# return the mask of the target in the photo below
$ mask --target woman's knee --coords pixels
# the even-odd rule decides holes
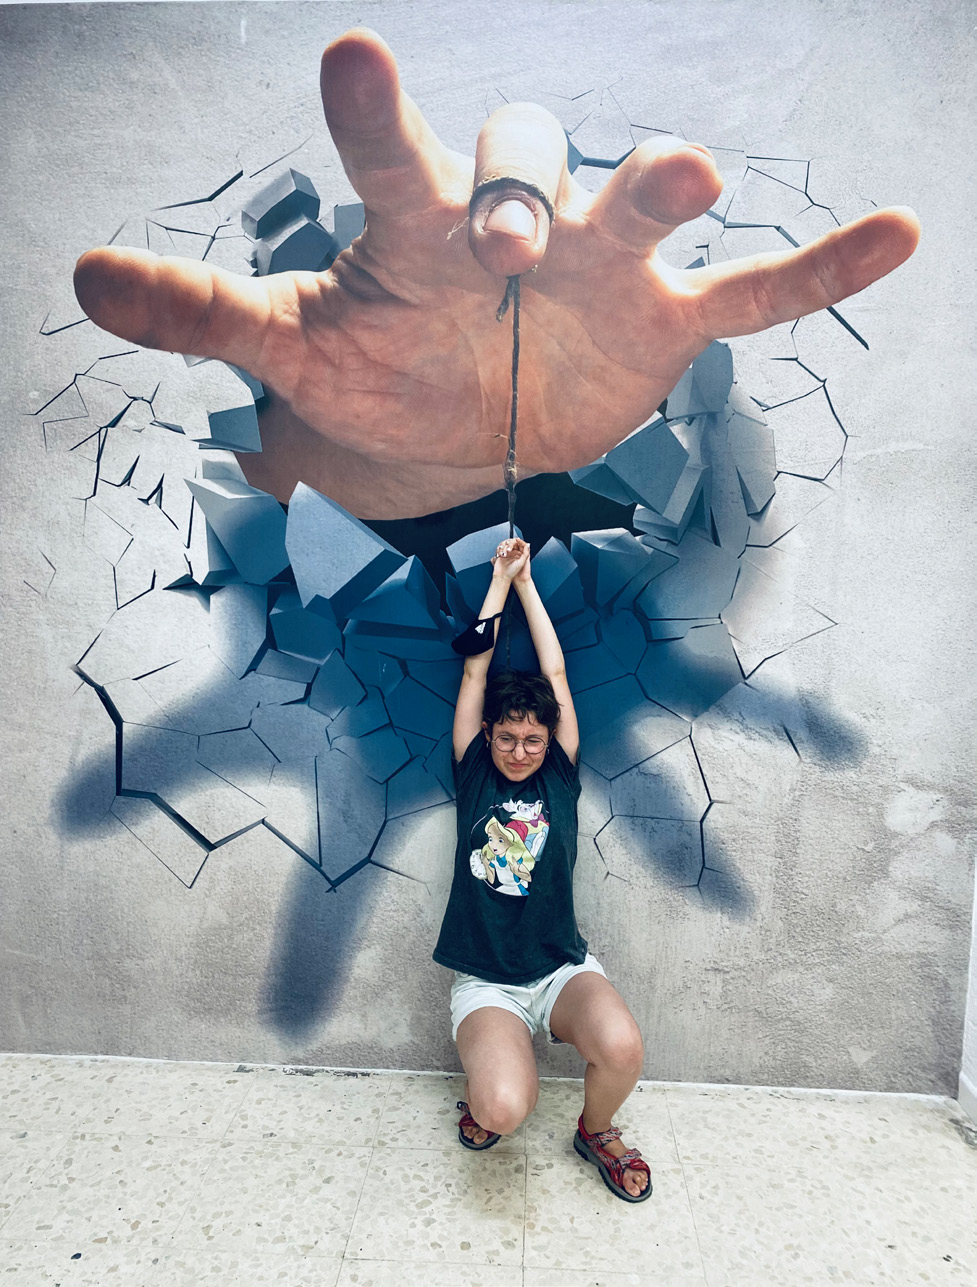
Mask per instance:
[[[605,1028],[599,1035],[591,1061],[601,1066],[623,1073],[631,1073],[637,1078],[642,1071],[644,1059],[644,1046],[640,1031],[635,1021],[630,1017]]]
[[[503,1135],[512,1134],[531,1112],[535,1106],[538,1095],[538,1085],[502,1084],[497,1083],[483,1089],[469,1086],[469,1110],[476,1121],[486,1130]]]

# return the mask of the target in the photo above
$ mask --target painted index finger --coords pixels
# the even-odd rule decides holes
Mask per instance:
[[[420,214],[437,203],[453,170],[453,154],[441,144],[415,104],[401,89],[395,58],[386,43],[372,31],[362,28],[347,32],[324,51],[321,64],[320,87],[326,121],[350,182],[369,211],[386,215]]]

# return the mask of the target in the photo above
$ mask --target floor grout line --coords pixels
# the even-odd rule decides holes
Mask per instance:
[[[176,1239],[184,1220],[195,1197],[201,1190],[206,1178],[216,1164],[220,1153],[220,1148],[241,1108],[253,1091],[253,1087],[258,1083],[256,1079],[250,1083],[246,1092],[241,1098],[230,1117],[222,1135],[217,1139],[208,1165],[201,1174],[199,1184],[192,1188],[187,1202],[176,1223],[170,1236],[170,1245],[176,1246]]]
[[[707,1270],[694,1208],[691,1198],[685,1164],[679,1144],[672,1117],[667,1089],[664,1095],[666,1108],[676,1157],[682,1174],[683,1187],[699,1254],[702,1268],[703,1281],[706,1287],[711,1287]]]

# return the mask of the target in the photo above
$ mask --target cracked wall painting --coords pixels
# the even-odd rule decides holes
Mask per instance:
[[[116,607],[73,664],[116,728],[114,815],[148,861],[158,861],[190,892],[212,854],[252,828],[264,828],[349,901],[346,930],[352,940],[370,897],[365,870],[378,867],[423,882],[417,835],[451,835],[450,725],[462,667],[450,641],[476,617],[491,572],[490,557],[506,529],[502,493],[418,519],[366,521],[302,481],[284,505],[248,480],[248,455],[260,454],[265,391],[243,368],[113,342],[67,300],[52,304],[39,327],[55,380],[31,408],[39,448],[62,485],[71,536],[97,554]],[[569,474],[531,477],[519,485],[516,524],[534,546],[534,576],[561,640],[581,725],[585,824],[609,879],[636,863],[654,880],[737,916],[749,915],[751,888],[707,821],[724,804],[710,790],[710,765],[696,741],[697,720],[768,661],[834,625],[829,604],[804,602],[778,567],[777,544],[840,486],[846,444],[845,409],[831,399],[832,369],[856,361],[867,345],[841,307],[705,349],[654,414],[605,454]],[[280,126],[243,145],[210,190],[174,192],[170,204],[125,219],[111,243],[193,258],[246,275],[324,267],[363,230],[363,207],[330,201],[305,172],[318,140]],[[661,255],[677,269],[802,244],[866,210],[822,203],[808,160],[738,150],[707,139],[725,183],[716,206],[666,239]],[[567,97],[533,94],[558,115],[567,133],[570,170],[595,191],[642,139],[673,131],[667,122],[630,121],[606,89]],[[825,755],[858,755],[857,737],[828,709],[820,717]],[[763,713],[790,754],[799,757],[789,701],[767,698]],[[57,552],[41,533],[39,566],[24,579],[46,597],[58,573]],[[84,774],[64,787],[62,813],[68,827],[81,825]],[[524,622],[512,623],[512,665],[532,669],[533,655]]]

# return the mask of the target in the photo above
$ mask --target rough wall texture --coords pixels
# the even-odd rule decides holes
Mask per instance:
[[[976,892],[973,921],[969,978],[963,1042],[962,1064],[957,1096],[975,1122],[977,1122],[977,894]]]
[[[451,851],[452,807],[438,804],[387,829],[371,864],[335,889],[264,827],[216,848],[190,880],[178,880],[110,811],[115,793],[115,731],[94,693],[71,670],[116,606],[102,560],[76,537],[70,458],[44,450],[38,418],[25,415],[61,386],[51,348],[37,334],[51,303],[59,308],[76,254],[108,239],[129,215],[213,191],[242,147],[287,145],[315,124],[316,61],[321,46],[353,22],[371,21],[397,52],[406,86],[448,145],[468,150],[486,110],[505,97],[596,94],[575,138],[589,154],[631,124],[674,130],[731,153],[811,160],[812,195],[850,216],[870,201],[914,205],[925,237],[911,263],[843,309],[870,351],[831,331],[821,345],[831,397],[850,437],[821,504],[771,546],[757,541],[749,556],[754,579],[773,578],[752,609],[769,628],[760,668],[694,722],[694,744],[712,802],[702,833],[707,865],[727,871],[735,899],[681,887],[632,845],[591,839],[604,822],[596,806],[584,814],[578,871],[579,921],[645,1031],[648,1077],[953,1092],[960,1065],[972,900],[970,781],[972,738],[969,529],[972,462],[963,411],[972,390],[971,266],[959,245],[970,196],[950,167],[966,150],[969,23],[962,5],[919,6],[647,5],[502,6],[443,41],[441,7],[237,5],[6,10],[0,16],[9,122],[4,144],[4,416],[6,765],[3,1048],[402,1067],[455,1067],[446,1021],[447,976],[428,959],[444,903]],[[351,199],[322,129],[306,152],[325,201]],[[793,644],[799,604],[838,623],[774,656],[781,621]],[[571,1052],[543,1050],[541,1068],[559,1074],[577,1068]],[[963,1069],[977,1070],[972,1027]]]

